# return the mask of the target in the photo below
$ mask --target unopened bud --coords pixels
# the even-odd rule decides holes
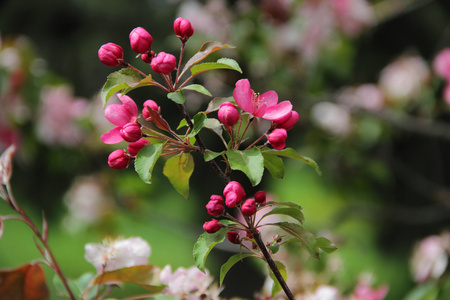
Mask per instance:
[[[234,231],[230,231],[228,232],[227,233],[227,237],[230,242],[234,244],[240,244],[240,238],[238,232]]]
[[[182,42],[184,43],[193,35],[194,31],[194,30],[190,22],[190,21],[187,20],[180,17],[174,21],[174,31],[177,37],[179,37]]]
[[[222,224],[220,224],[218,220],[214,219],[215,220],[208,221],[203,224],[203,228],[206,232],[210,233],[214,233],[221,229],[222,228]]]
[[[257,191],[259,192],[255,193],[254,198],[256,202],[261,204],[264,205],[265,205],[266,201],[266,193],[263,191]]]
[[[126,124],[120,129],[120,134],[123,139],[128,142],[135,142],[139,140],[142,136],[141,126],[137,123],[135,122],[131,122]]]
[[[287,146],[286,145],[285,141],[287,137],[287,133],[286,129],[280,128],[278,128],[274,130],[269,134],[268,139],[269,143],[271,144],[273,148],[277,150],[281,150],[285,148]]]
[[[238,122],[239,118],[239,113],[235,105],[230,102],[224,102],[226,103],[222,103],[218,112],[218,117],[221,123],[225,125],[226,126],[232,126],[236,124]]]
[[[102,45],[98,51],[98,56],[101,62],[108,66],[113,67],[120,66],[123,62],[123,58],[124,54],[123,50],[119,45],[112,43],[109,43]]]
[[[150,143],[147,139],[142,138],[138,140],[139,141],[129,143],[127,149],[128,153],[132,156],[136,156],[141,149],[147,145],[151,144]]]
[[[175,56],[172,55],[164,52],[159,52],[157,56],[152,59],[151,63],[151,67],[154,72],[159,73],[165,74],[169,74],[175,69],[176,65],[176,60]]]
[[[148,99],[150,100],[146,100],[143,104],[144,107],[142,111],[142,116],[148,121],[152,121],[151,119],[151,115],[147,107],[150,107],[151,109],[159,114],[161,113],[161,110],[157,103],[155,101]]]
[[[282,128],[288,131],[288,130],[292,129],[299,119],[299,114],[295,111],[291,111],[290,117],[286,120],[283,122],[275,122],[277,128]]]
[[[245,197],[245,192],[242,186],[239,182],[235,181],[230,181],[224,189],[223,193],[225,197],[225,200],[226,206],[232,208],[239,204]]]
[[[242,214],[245,216],[250,216],[256,213],[257,209],[255,200],[253,199],[248,199],[242,204],[241,208]]]
[[[222,196],[218,195],[212,195],[210,198],[210,200],[206,206],[206,208],[208,212],[209,215],[213,216],[217,216],[221,215],[225,212],[224,201]]]
[[[128,155],[124,150],[119,149],[114,151],[109,155],[108,160],[108,165],[112,168],[120,170],[121,169],[125,169],[128,165],[131,159]]]
[[[134,29],[133,29],[129,35],[130,43],[131,47],[135,52],[143,54],[150,50],[153,40],[152,36],[143,28],[142,27],[138,27]]]

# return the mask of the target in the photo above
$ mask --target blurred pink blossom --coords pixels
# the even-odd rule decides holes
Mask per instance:
[[[363,282],[359,282],[356,286],[353,293],[352,297],[350,297],[350,299],[355,300],[380,300],[384,299],[388,292],[389,288],[386,286],[382,286],[378,288],[373,288],[369,285]]]
[[[83,141],[85,133],[78,123],[82,118],[87,117],[89,104],[86,99],[73,97],[71,89],[67,86],[64,85],[56,87],[46,87],[41,90],[41,104],[36,125],[37,135],[44,143],[51,145],[73,146],[78,144]]]
[[[450,48],[446,48],[442,50],[435,56],[435,57],[433,61],[433,68],[434,72],[440,76],[448,81],[450,80]]]
[[[413,277],[416,282],[421,283],[429,279],[437,279],[443,274],[447,267],[448,263],[448,254],[446,250],[449,248],[448,239],[443,238],[442,236],[434,235],[425,238],[416,246],[413,252],[410,263]]]
[[[337,300],[342,299],[339,290],[335,287],[327,285],[322,285],[318,286],[314,292],[315,293],[308,293],[301,298],[298,299],[309,300]]]
[[[364,84],[354,87],[348,87],[344,88],[337,93],[336,97],[338,102],[346,105],[352,108],[361,108],[370,111],[379,111],[383,108],[384,104],[384,97],[381,91],[376,84]]]
[[[85,245],[85,259],[92,264],[93,264],[97,271],[97,273],[101,273],[118,269],[140,265],[147,265],[151,252],[150,246],[146,241],[139,237],[133,237],[126,239],[119,238],[113,239],[105,239],[102,244],[98,244],[90,243]]]
[[[172,272],[171,266],[167,265],[161,270],[160,277],[161,283],[168,286],[162,292],[168,295],[188,300],[195,300],[200,299],[202,295],[206,295],[208,299],[218,299],[218,295],[221,291],[216,289],[208,290],[213,280],[208,270],[205,270],[205,273],[201,272],[198,268],[194,266],[187,269],[180,266],[175,272]]]
[[[331,134],[337,136],[346,136],[352,131],[351,116],[349,110],[341,104],[337,104],[329,102],[321,102],[313,106],[311,113],[312,121],[318,125],[321,128]]]

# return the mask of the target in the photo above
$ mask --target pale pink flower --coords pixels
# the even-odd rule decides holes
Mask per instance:
[[[105,116],[112,124],[117,125],[113,129],[105,133],[101,136],[101,140],[106,144],[113,144],[118,143],[124,140],[121,134],[121,129],[127,124],[133,122],[137,119],[138,113],[138,108],[136,104],[133,99],[128,96],[124,95],[118,95],[119,99],[124,104],[112,104],[106,107],[105,112]]]
[[[207,290],[213,280],[208,270],[205,270],[205,273],[201,272],[198,268],[194,266],[187,269],[182,267],[180,267],[173,273],[170,265],[166,265],[161,271],[160,276],[161,283],[168,286],[162,291],[165,294],[186,299],[199,299],[201,295],[208,295],[207,299],[216,299],[219,291],[211,292]]]
[[[140,265],[147,265],[151,252],[150,246],[146,241],[139,237],[132,237],[134,238],[123,239],[119,238],[115,239],[105,239],[102,244],[96,244],[90,243],[85,245],[85,259],[92,264],[97,269],[97,273],[99,273],[116,270],[118,269]]]
[[[336,96],[338,102],[346,105],[351,108],[364,109],[370,111],[379,111],[383,108],[384,104],[384,98],[383,94],[377,85],[373,84],[364,84],[354,87],[346,87],[339,91]]]
[[[415,247],[410,264],[413,277],[416,282],[421,283],[431,278],[436,279],[440,277],[446,270],[448,263],[448,256],[446,249],[448,246],[445,239],[440,236],[434,235],[425,238]]]
[[[443,78],[447,80],[450,80],[450,48],[446,48],[442,50],[436,55],[436,56],[433,61],[433,68],[436,73]]]
[[[372,288],[370,285],[363,282],[359,282],[356,286],[353,293],[353,297],[350,299],[361,300],[380,300],[384,299],[389,289],[387,286],[381,286],[378,288]]]
[[[375,19],[373,10],[368,2],[364,0],[331,0],[332,4],[339,28],[346,34],[350,36],[354,36],[360,33],[364,29],[374,24]]]
[[[308,300],[337,300],[342,299],[341,295],[338,289],[335,287],[327,285],[322,285],[318,286],[314,292],[315,293],[308,293],[301,298],[301,299]]]
[[[321,102],[315,105],[314,105],[311,111],[312,117],[313,122],[315,123],[324,130],[336,136],[346,136],[352,131],[351,117],[350,113],[348,109],[342,105],[337,104],[329,102]]]
[[[264,119],[281,123],[289,118],[293,107],[290,101],[284,101],[278,104],[278,94],[274,91],[268,91],[261,95],[256,94],[251,88],[248,79],[242,79],[237,81],[233,93],[233,97],[240,108],[245,111],[256,117],[259,117]]]

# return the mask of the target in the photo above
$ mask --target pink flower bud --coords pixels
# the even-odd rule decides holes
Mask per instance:
[[[222,103],[218,112],[218,117],[221,123],[222,123],[226,126],[232,126],[234,125],[238,122],[239,118],[239,113],[235,105],[230,102],[224,102],[226,103]]]
[[[225,210],[223,197],[219,195],[212,195],[210,198],[210,200],[206,206],[206,208],[208,212],[209,215],[214,216],[218,216],[223,214]]]
[[[140,53],[145,53],[150,50],[153,40],[152,36],[143,28],[142,27],[138,27],[134,29],[133,29],[129,35],[130,43],[131,47],[135,52]]]
[[[119,45],[112,43],[108,43],[103,45],[102,45],[98,51],[98,55],[101,62],[106,65],[111,67],[115,67],[121,65],[123,62],[123,58],[124,54],[123,50]]]
[[[203,228],[206,232],[210,233],[214,233],[221,229],[222,228],[222,224],[220,224],[218,220],[214,219],[215,220],[208,221],[203,224]]]
[[[182,42],[184,43],[193,35],[194,31],[194,30],[190,22],[190,21],[187,20],[180,17],[174,21],[174,31],[177,37],[179,37]]]
[[[150,113],[147,107],[147,106],[159,114],[161,113],[161,109],[160,108],[155,101],[148,99],[150,100],[146,100],[143,104],[144,107],[142,111],[142,116],[148,121],[152,121]]]
[[[257,209],[255,200],[253,199],[248,199],[242,204],[241,208],[242,214],[245,216],[250,216],[256,213]]]
[[[176,65],[176,60],[175,56],[172,55],[164,52],[159,52],[157,56],[152,59],[151,63],[151,67],[154,72],[159,73],[165,74],[169,74],[175,69]]]
[[[276,123],[276,128],[283,128],[287,130],[287,131],[291,129],[292,129],[299,119],[299,114],[295,111],[291,111],[290,117],[285,121],[283,122],[273,122]]]
[[[254,196],[255,201],[260,204],[265,205],[266,201],[266,193],[263,191],[258,191]]]
[[[137,123],[135,122],[131,122],[126,124],[120,129],[120,134],[123,139],[128,142],[135,142],[139,140],[142,136],[141,126]]]
[[[228,232],[227,233],[227,237],[230,242],[234,244],[240,244],[240,240],[238,232],[234,231],[230,231]]]
[[[152,57],[149,55],[145,53],[141,55],[141,59],[146,63],[151,63]]]
[[[280,128],[276,128],[278,129],[273,130],[271,134],[269,134],[268,139],[269,143],[271,144],[273,148],[277,150],[281,150],[285,148],[287,146],[286,145],[285,141],[287,137],[287,133],[286,129]]]
[[[114,151],[109,155],[108,160],[108,165],[112,168],[120,170],[121,169],[125,169],[128,165],[131,159],[128,155],[124,150],[119,149]]]
[[[136,156],[141,149],[145,146],[150,144],[150,142],[146,139],[142,138],[138,140],[139,141],[129,143],[127,149],[128,153],[132,156]]]
[[[232,208],[239,204],[243,199],[244,201],[245,193],[245,192],[243,188],[239,182],[235,181],[230,181],[224,189],[223,193],[225,197],[225,200],[226,206]]]

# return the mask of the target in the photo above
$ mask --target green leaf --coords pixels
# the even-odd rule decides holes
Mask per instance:
[[[215,245],[222,243],[225,239],[225,233],[233,229],[224,227],[217,232],[212,234],[206,232],[202,233],[194,245],[193,252],[194,259],[195,263],[199,270],[204,271],[205,262],[208,255]],[[226,225],[234,224],[234,222],[227,220],[221,220],[220,223]]]
[[[225,103],[226,102],[234,102],[234,98],[232,96],[230,97],[225,97],[227,98],[219,97],[213,98],[209,103],[207,108],[205,112],[211,112],[219,110],[221,104]]]
[[[183,120],[182,118],[177,128],[177,130],[183,127],[189,126],[188,125],[186,119],[183,118]]]
[[[191,68],[191,72],[192,76],[194,76],[200,73],[211,70],[220,69],[229,69],[237,71],[242,74],[242,71],[239,65],[235,60],[228,58],[222,58],[214,62],[204,63],[196,65]]]
[[[153,85],[151,76],[149,74],[148,77],[142,78],[138,71],[130,68],[124,68],[120,70],[110,74],[107,78],[107,80],[102,89],[101,95],[103,106],[105,106],[109,98],[114,94],[120,91],[124,94],[136,88],[143,86],[149,86]]]
[[[220,281],[219,285],[222,286],[223,281],[225,277],[228,272],[237,262],[241,261],[245,258],[255,256],[252,254],[247,254],[237,253],[229,258],[227,262],[222,265],[220,269]]]
[[[180,91],[168,93],[167,96],[167,98],[178,104],[184,104],[185,102],[185,96],[183,91],[181,89]]]
[[[256,186],[261,181],[264,170],[264,159],[261,152],[258,148],[255,147],[250,149],[241,151],[239,150],[229,150],[226,152],[230,165],[231,169],[235,170],[239,170],[245,173],[250,180],[253,186]]]
[[[127,282],[136,284],[144,288],[148,291],[154,293],[160,292],[166,287],[162,285],[159,280],[159,268],[152,265],[137,265],[139,266],[128,267],[106,272],[97,275],[94,280],[94,284],[102,284],[114,282]]]
[[[225,153],[225,151],[220,152],[216,152],[206,149],[204,155],[205,162],[208,162]]]
[[[304,216],[301,210],[301,207],[300,209],[292,207],[278,207],[280,206],[273,208],[272,210],[267,213],[263,215],[261,219],[266,217],[267,216],[277,214],[285,215],[293,218],[297,220],[302,224],[304,223]]]
[[[275,254],[279,251],[280,245],[281,244],[274,244],[276,245],[271,245],[267,246],[268,249],[274,254]]]
[[[198,63],[206,58],[212,53],[219,50],[229,48],[234,48],[234,46],[229,45],[221,43],[222,42],[212,41],[208,41],[210,42],[205,42],[201,47],[199,51],[190,58],[185,65],[181,73],[180,74],[180,78],[182,77],[184,73],[194,65]]]
[[[271,223],[267,225],[273,225],[279,227],[291,235],[301,241],[302,245],[310,254],[313,258],[319,259],[320,257],[319,250],[316,239],[312,233],[308,231],[298,224],[286,222],[280,222],[276,223]]]
[[[95,276],[95,274],[91,273],[83,273],[79,278],[75,279],[67,279],[70,288],[72,292],[77,299],[81,299],[82,295],[85,294],[83,299],[89,300],[94,298],[97,292],[97,288],[91,288],[88,293],[84,294],[90,283]],[[54,274],[52,281],[56,291],[59,295],[69,297],[69,296],[65,287],[58,275]]]
[[[322,175],[322,173],[317,163],[312,159],[308,157],[303,156],[297,153],[294,149],[290,148],[285,148],[287,149],[279,150],[274,150],[270,149],[268,150],[264,149],[262,153],[268,155],[274,155],[286,157],[295,159],[306,163],[313,167],[316,171],[318,175]]]
[[[164,166],[163,170],[163,174],[168,178],[170,182],[177,191],[179,193],[187,199],[189,198],[189,180],[193,172],[194,168],[194,161],[192,156],[188,153],[180,153],[182,154],[173,157],[167,160]]]
[[[197,135],[204,126],[205,122],[205,121],[207,118],[207,116],[203,113],[197,113],[193,118],[193,128],[191,132],[190,132],[188,136],[191,137],[193,137]]]
[[[205,87],[199,84],[191,84],[193,85],[189,85],[182,88],[181,90],[192,90],[197,92],[211,97],[212,95]]]
[[[218,119],[212,118],[207,118],[204,123],[204,127],[209,129],[213,131],[215,133],[220,136],[222,136],[223,130],[223,129],[222,125]]]
[[[331,253],[338,249],[337,248],[330,240],[329,240],[323,237],[320,237],[316,239],[318,247],[327,253]]]
[[[155,165],[163,150],[165,143],[160,143],[158,144],[153,144],[147,145],[139,151],[136,157],[135,162],[135,169],[138,174],[143,182],[150,184],[151,182],[152,171]]]
[[[284,177],[285,171],[284,164],[283,160],[279,157],[274,155],[270,155],[263,153],[264,162],[264,166],[270,173],[274,178],[279,179],[283,179]]]
[[[273,298],[277,293],[281,291],[282,289],[281,285],[276,277],[270,268],[269,266],[269,274],[274,283],[272,287],[271,297],[272,296]],[[283,263],[282,263],[278,261],[274,261],[275,264],[280,272],[281,275],[286,282],[287,277],[287,273],[286,268]]]

